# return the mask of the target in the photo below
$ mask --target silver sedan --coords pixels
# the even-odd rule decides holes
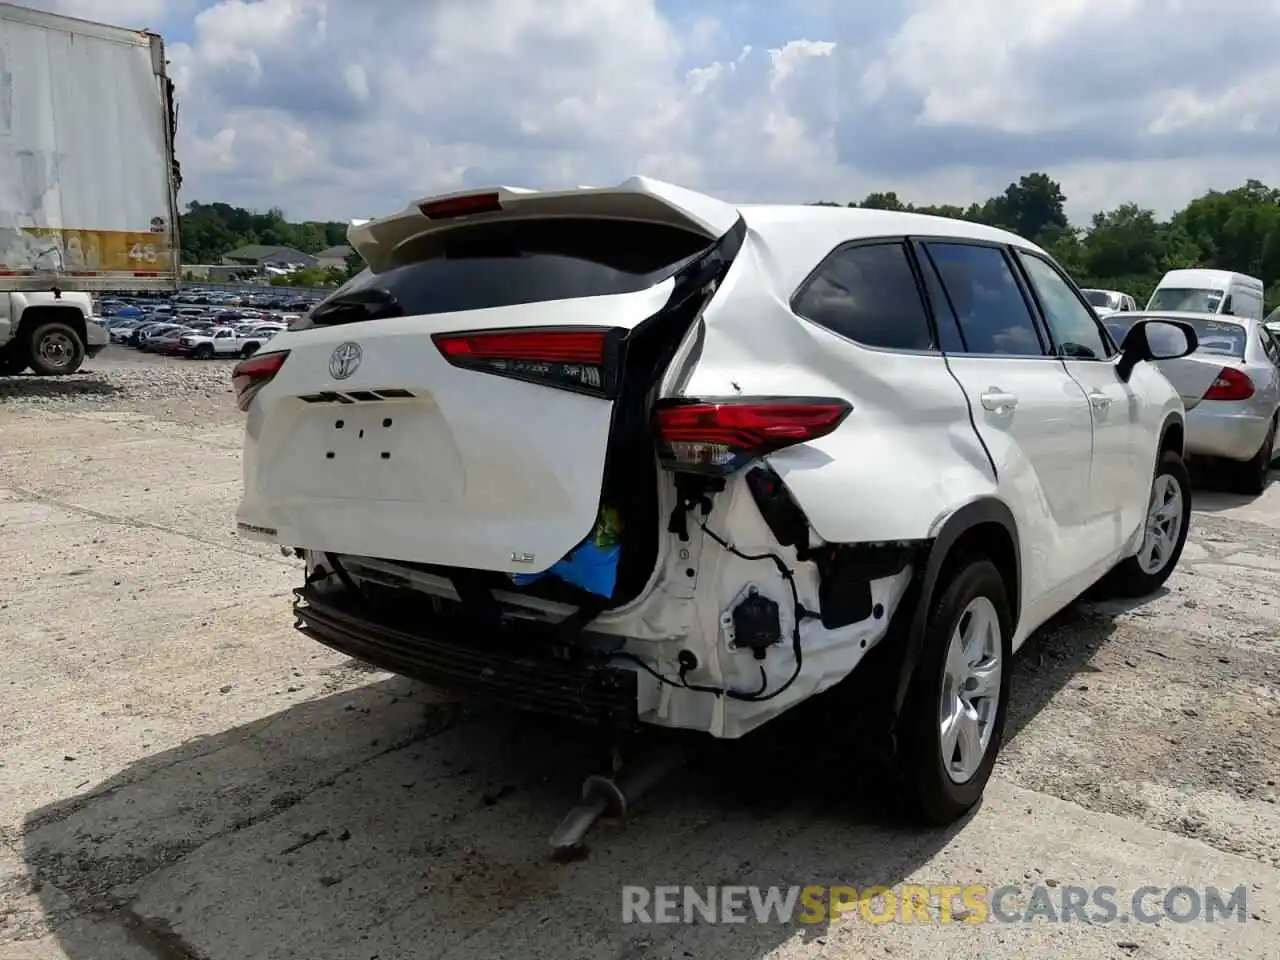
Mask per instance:
[[[1226,315],[1142,312],[1107,316],[1103,321],[1118,344],[1135,321],[1148,318],[1173,319],[1188,323],[1196,329],[1200,347],[1190,356],[1156,363],[1181,396],[1187,412],[1185,445],[1188,455],[1223,460],[1229,467],[1233,486],[1242,493],[1259,494],[1266,488],[1270,466],[1277,456],[1277,426],[1280,415],[1280,339],[1260,321]]]

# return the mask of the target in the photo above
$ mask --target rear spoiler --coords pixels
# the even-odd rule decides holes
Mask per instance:
[[[496,187],[456,192],[418,200],[396,215],[365,221],[352,221],[348,231],[348,243],[376,273],[394,264],[398,249],[409,240],[454,228],[459,224],[520,218],[591,217],[663,224],[701,233],[714,241],[732,229],[741,215],[736,206],[697,192],[645,177],[633,177],[614,187],[583,187],[559,191],[542,191],[510,187]]]

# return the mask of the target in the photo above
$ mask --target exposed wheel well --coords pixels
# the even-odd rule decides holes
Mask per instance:
[[[898,660],[896,689],[892,704],[892,714],[896,717],[904,702],[920,656],[927,622],[948,580],[961,565],[975,557],[985,557],[994,563],[1004,583],[1013,620],[1010,630],[1016,630],[1022,611],[1021,584],[1021,561],[1015,521],[1007,505],[993,498],[984,498],[959,508],[941,527],[928,550],[923,570],[909,593],[913,602],[901,609],[896,628],[906,631]]]
[[[985,521],[968,528],[955,540],[947,551],[937,581],[940,589],[957,569],[966,563],[978,557],[989,559],[1000,573],[1005,586],[1015,626],[1020,612],[1020,584],[1017,553],[1010,531],[1001,523],[994,521]]]
[[[82,344],[86,344],[87,336],[86,324],[83,312],[76,307],[65,305],[42,304],[29,307],[23,312],[18,331],[19,339],[27,340],[36,328],[46,323],[62,323],[72,328],[78,336]]]
[[[1169,451],[1175,452],[1182,457],[1184,453],[1184,444],[1185,432],[1183,423],[1178,420],[1172,420],[1167,424],[1161,437],[1159,452],[1160,456]]]

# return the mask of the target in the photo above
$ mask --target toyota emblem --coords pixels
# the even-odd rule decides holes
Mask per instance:
[[[346,342],[339,345],[332,353],[329,363],[329,371],[334,380],[343,380],[349,378],[360,366],[363,354],[362,349],[357,342]]]

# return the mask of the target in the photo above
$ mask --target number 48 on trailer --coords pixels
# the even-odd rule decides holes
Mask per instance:
[[[128,258],[133,261],[138,261],[150,263],[155,263],[158,259],[157,249],[155,244],[134,243],[131,247],[128,254]]]

